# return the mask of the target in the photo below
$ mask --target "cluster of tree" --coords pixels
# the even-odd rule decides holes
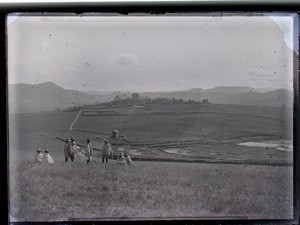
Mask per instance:
[[[163,97],[155,98],[151,99],[151,98],[146,96],[142,96],[141,97],[139,93],[132,93],[130,97],[129,97],[125,95],[116,95],[114,99],[113,100],[109,102],[101,103],[98,102],[92,105],[84,105],[84,107],[94,108],[103,107],[117,107],[126,105],[147,104],[153,103],[166,104],[183,104],[181,103],[188,104],[197,104],[201,103],[201,101],[190,100],[186,100],[173,98],[161,98]],[[66,109],[58,108],[55,110],[72,111],[78,111],[83,107],[81,106],[73,106]],[[210,104],[209,103],[208,99],[203,99],[202,103]]]
[[[112,105],[121,105],[136,104],[151,103],[170,104],[178,104],[182,103],[191,104],[200,103],[202,102],[200,102],[193,100],[187,100],[172,98],[161,98],[163,97],[158,98],[154,98],[152,99],[146,96],[140,96],[140,94],[138,93],[132,93],[131,97],[126,96],[122,96],[116,95],[114,99],[109,103],[110,107]],[[208,99],[203,99],[202,104],[203,103],[209,103]]]
[[[155,98],[151,101],[154,103],[158,103],[169,104],[184,103],[184,100],[183,99],[169,98]]]
[[[151,102],[151,98],[145,96],[141,97],[139,93],[132,93],[131,97],[127,97],[116,95],[112,102],[110,103],[113,105],[119,105],[134,104],[138,104],[147,103]]]

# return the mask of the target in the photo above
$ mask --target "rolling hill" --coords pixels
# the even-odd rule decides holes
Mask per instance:
[[[250,87],[244,86],[236,86],[228,87],[221,86],[206,90],[202,89],[192,89],[188,91],[168,92],[155,92],[157,93],[147,92],[141,94],[148,96],[152,98],[173,98],[187,100],[191,100],[200,101],[204,99],[208,99],[210,103],[221,104],[246,105],[255,106],[281,107],[285,106],[292,107],[293,97],[293,93],[285,89],[255,89]]]
[[[163,92],[146,92],[141,94],[148,96],[152,98],[172,98],[188,100],[193,100],[198,101],[204,99],[208,99],[212,102],[216,103],[220,103],[221,102],[217,99],[224,97],[225,96],[236,94],[247,93],[245,92],[255,91],[255,89],[250,87],[242,86],[221,86],[217,87],[205,90],[200,88],[193,88],[189,90],[185,91]]]
[[[256,91],[256,89],[246,86],[219,86],[214,88],[208,89],[205,90],[206,93],[215,93],[232,94],[238,94],[246,92],[255,91]]]
[[[9,113],[27,113],[45,111],[50,111],[56,108],[73,106],[77,105],[90,104],[97,102],[99,99],[99,95],[91,95],[87,94],[74,90],[66,90],[51,82],[42,83],[33,85],[29,84],[15,84],[9,85],[8,91],[9,109]]]
[[[123,95],[130,96],[131,92],[121,92],[104,93],[101,95],[89,94],[74,90],[67,90],[51,82],[44,82],[46,83],[34,84],[10,84],[8,89],[9,109],[9,113],[29,113],[54,110],[58,108],[66,108],[72,106],[76,106],[93,104],[97,102],[100,103],[111,101],[115,98],[116,95]],[[205,90],[200,88],[195,88],[185,91],[161,92],[144,92],[139,94],[142,96],[146,96],[152,98],[173,98],[187,100],[201,101],[204,99],[208,99],[210,103],[223,104],[245,105],[256,106],[262,106],[281,107],[283,106],[292,107],[293,93],[287,90],[283,89],[272,90],[268,89],[256,89],[244,86],[235,86],[229,87],[221,86]]]
[[[285,89],[277,89],[279,90],[269,91],[264,93],[256,92],[248,92],[230,95],[228,96],[219,97],[218,99],[215,99],[215,103],[226,104],[244,105],[259,106],[280,107],[286,106],[287,107],[292,107],[293,98],[293,94],[287,90]]]

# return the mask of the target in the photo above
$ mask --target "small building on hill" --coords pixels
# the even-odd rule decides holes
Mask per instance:
[[[111,135],[108,139],[108,141],[111,145],[113,150],[114,155],[114,159],[119,153],[128,153],[131,147],[130,142],[123,136],[119,136],[119,132],[117,130],[113,130]]]
[[[118,130],[113,130],[111,136],[111,138],[118,138],[118,134],[119,134]]]

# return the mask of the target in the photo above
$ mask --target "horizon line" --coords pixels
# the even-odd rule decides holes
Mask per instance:
[[[294,91],[287,88],[277,87],[260,87],[254,88],[250,86],[242,85],[233,85],[229,86],[223,85],[215,86],[208,88],[205,89],[201,87],[192,87],[184,89],[164,90],[154,90],[156,91],[150,90],[141,91],[131,90],[105,90],[101,91],[95,90],[86,90],[72,89],[68,89],[59,85],[56,83],[52,81],[44,81],[46,82],[34,83],[23,83],[25,82],[17,83],[6,83],[9,85],[23,85],[21,84],[28,85],[39,85],[47,83],[52,83],[57,86],[66,90],[72,90],[81,92],[85,93],[86,92],[101,92],[105,93],[106,92],[129,92],[133,93],[134,92],[138,93],[153,92],[161,92],[166,93],[180,91],[190,91],[194,89],[201,89],[204,91],[210,90],[216,88],[223,87],[228,88],[233,87],[231,88],[238,87],[245,87],[250,88],[254,90],[265,89],[276,90],[281,89],[285,89],[289,91]]]

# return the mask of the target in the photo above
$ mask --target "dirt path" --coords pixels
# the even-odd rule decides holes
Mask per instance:
[[[80,109],[74,120],[71,124],[69,128],[70,131],[73,131],[73,127],[79,118],[79,117],[81,114],[83,110],[84,109]]]

